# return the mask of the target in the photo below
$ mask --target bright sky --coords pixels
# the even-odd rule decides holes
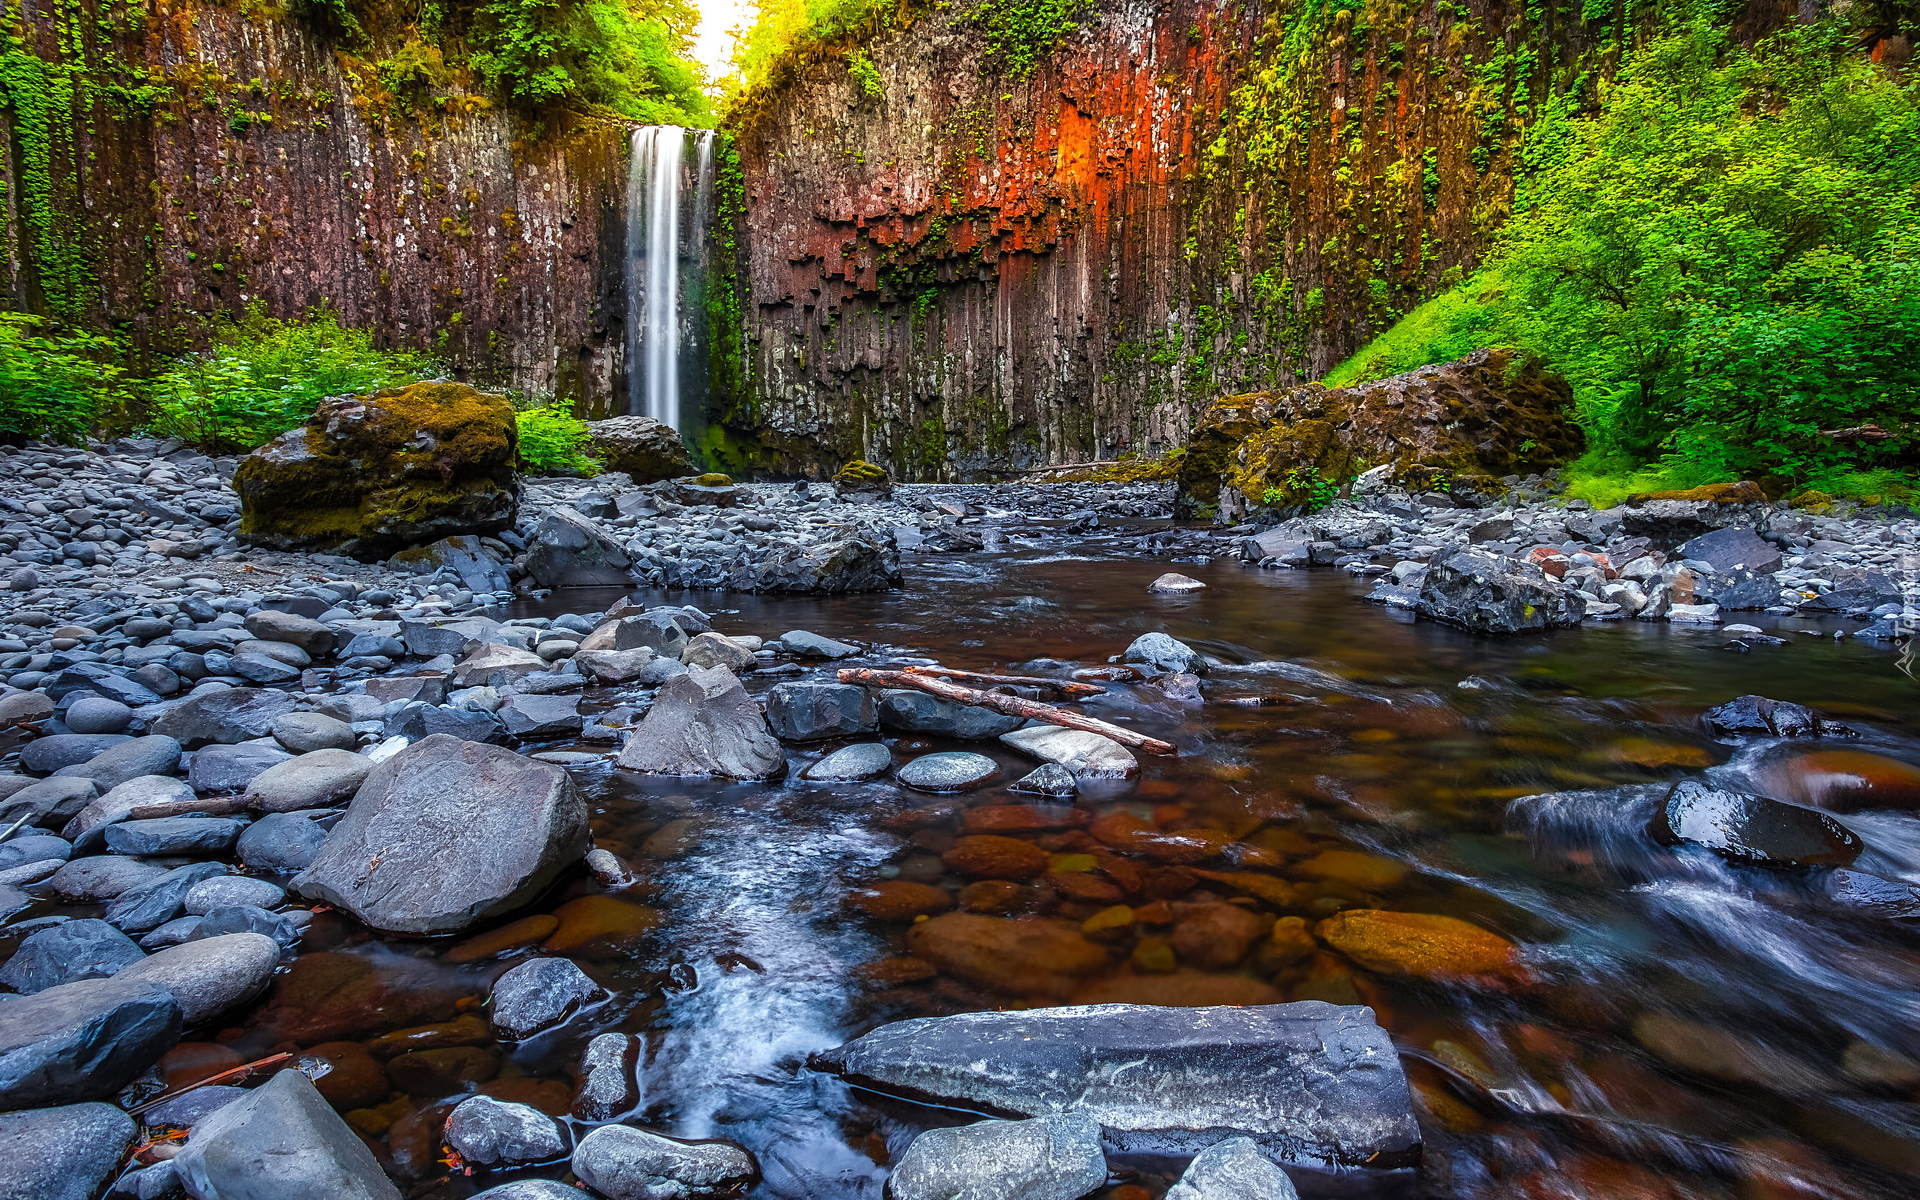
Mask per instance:
[[[728,73],[734,43],[728,31],[737,27],[743,29],[752,23],[754,12],[754,0],[696,0],[703,18],[694,44],[694,57],[705,65],[710,80],[716,82]]]

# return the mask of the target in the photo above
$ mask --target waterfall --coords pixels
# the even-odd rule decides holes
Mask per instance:
[[[627,322],[628,412],[652,417],[687,435],[703,407],[706,389],[704,278],[706,231],[711,221],[714,189],[714,131],[650,125],[634,131],[629,178],[626,271],[629,304]],[[691,172],[686,163],[689,138],[695,143]]]

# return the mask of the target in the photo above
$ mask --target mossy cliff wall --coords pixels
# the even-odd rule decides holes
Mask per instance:
[[[862,48],[879,75],[849,69],[848,48],[817,47],[733,116],[745,194],[739,229],[745,388],[728,418],[739,452],[768,465],[816,471],[857,455],[917,478],[969,478],[1012,468],[1158,452],[1185,442],[1196,409],[1223,393],[1262,390],[1316,378],[1473,264],[1512,208],[1521,130],[1558,96],[1586,94],[1652,11],[1604,2],[1525,3],[1520,0],[1095,0],[1072,30],[1026,73],[1004,49],[1023,33],[967,3],[939,7],[879,33]],[[1794,11],[1770,0],[1742,18],[1769,27]]]
[[[258,300],[279,317],[330,303],[345,323],[372,327],[378,343],[432,349],[465,375],[577,398],[603,413],[623,390],[621,276],[627,129],[617,121],[555,116],[538,123],[497,107],[455,72],[413,71],[343,53],[303,19],[269,3],[225,6],[200,0],[8,0],[0,83],[5,195],[0,200],[0,290],[10,305],[124,331],[144,355],[170,353],[205,337],[201,318]]]

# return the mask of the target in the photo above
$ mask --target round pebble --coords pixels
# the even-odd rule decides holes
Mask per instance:
[[[950,792],[971,790],[980,786],[998,773],[998,764],[992,759],[977,753],[956,751],[928,754],[915,759],[900,768],[896,776],[902,784],[917,790],[932,792]]]
[[[112,734],[124,732],[132,721],[132,710],[127,705],[104,697],[86,696],[76,700],[68,709],[64,719],[67,728],[76,734]]]
[[[804,777],[811,780],[836,781],[855,781],[875,778],[885,774],[892,764],[892,751],[882,743],[862,743],[845,747],[830,754],[804,772]]]
[[[204,880],[190,888],[184,898],[184,908],[189,915],[202,916],[217,908],[240,905],[271,909],[283,903],[286,896],[284,889],[266,880],[235,875],[227,875]]]

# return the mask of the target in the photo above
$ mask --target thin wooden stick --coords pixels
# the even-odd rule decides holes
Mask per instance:
[[[211,816],[227,815],[245,811],[249,807],[241,796],[233,796],[208,799],[166,801],[134,807],[129,812],[128,820],[143,820],[170,817],[188,814],[203,814]]]
[[[224,1071],[162,1095],[130,1109],[130,1113],[137,1116],[157,1106],[202,1088],[222,1084],[231,1080],[244,1079],[256,1071],[280,1066],[295,1057],[290,1053],[280,1053]]]
[[[1048,678],[978,673],[937,666],[916,666],[906,667],[907,673],[932,676],[973,683],[1038,687],[1072,699],[1079,699],[1107,693],[1105,688],[1091,684],[1061,681]]]
[[[989,708],[1003,713],[1097,734],[1155,755],[1175,755],[1178,749],[1172,744],[1066,709],[1017,696],[971,689],[928,676],[896,671],[855,668],[838,671],[840,682],[872,687],[917,689],[954,702]]]

